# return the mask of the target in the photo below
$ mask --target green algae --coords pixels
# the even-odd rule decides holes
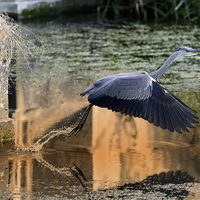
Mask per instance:
[[[43,42],[46,46],[42,51],[42,57],[40,51],[36,55],[36,62],[32,64],[32,69],[20,72],[25,74],[24,79],[20,80],[29,85],[36,87],[41,87],[43,79],[49,79],[72,79],[79,84],[87,86],[99,78],[118,73],[136,71],[143,71],[152,72],[159,68],[172,53],[181,46],[188,46],[199,49],[200,28],[198,26],[182,25],[173,25],[169,26],[165,24],[161,25],[153,24],[140,24],[136,23],[118,24],[106,24],[89,22],[87,23],[67,23],[61,24],[51,21],[44,26],[39,24],[35,25],[29,24],[25,26],[42,38]],[[200,101],[198,97],[200,81],[200,56],[181,58],[174,62],[164,76],[158,81],[189,105],[198,110]],[[18,59],[17,68],[24,63]],[[195,95],[196,101],[192,101],[192,98],[187,97]]]

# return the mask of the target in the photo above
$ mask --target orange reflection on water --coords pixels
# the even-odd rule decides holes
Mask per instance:
[[[140,181],[150,175],[164,171],[175,170],[180,170],[178,169],[186,170],[191,169],[192,173],[198,176],[193,168],[191,158],[187,151],[190,150],[190,145],[182,141],[182,135],[175,133],[171,133],[168,131],[164,131],[156,127],[144,120],[139,118],[133,118],[115,113],[102,108],[94,107],[92,111],[92,145],[91,152],[93,155],[93,180],[96,180],[93,186],[94,191],[95,190],[105,185],[109,186],[113,186],[117,184],[114,182],[125,181]]]
[[[198,180],[199,176],[197,164],[200,157],[198,153],[199,147],[190,145],[192,133],[181,135],[177,133],[172,133],[160,129],[142,119],[127,116],[94,106],[83,128],[77,136],[71,138],[60,136],[50,140],[44,148],[43,153],[48,149],[54,152],[48,155],[44,155],[42,160],[35,157],[36,161],[44,165],[51,170],[47,173],[61,172],[59,168],[67,167],[73,162],[82,170],[85,175],[87,180],[94,181],[92,187],[93,190],[107,186],[115,186],[119,181],[128,182],[140,181],[150,175],[164,171],[174,170],[172,171],[181,170],[188,171],[190,175],[194,176]],[[22,167],[20,159],[17,161],[18,157],[16,154],[16,159],[10,158],[14,166],[16,161],[19,168],[24,172],[25,176],[34,177],[37,168],[37,175],[41,169],[36,166],[32,166],[30,161],[30,166]],[[42,176],[36,178],[31,181],[36,182],[46,180],[53,182],[54,180],[52,175],[47,176],[43,173]],[[20,126],[27,117],[28,112],[24,112],[15,124]],[[43,124],[42,115],[38,118],[34,123],[39,127]],[[10,184],[11,190],[15,190],[16,184],[16,180],[12,178]],[[23,138],[24,131],[17,132],[19,138]],[[48,132],[45,129],[41,129],[40,134]],[[22,177],[21,171],[17,171],[17,176]],[[62,180],[62,173],[59,173],[58,180]],[[28,175],[26,171],[31,171],[32,175]],[[40,192],[43,187],[39,183]],[[55,126],[58,122],[58,119],[55,119]],[[31,125],[28,130],[34,130]],[[16,173],[12,170],[12,177]],[[47,120],[46,114],[43,121]],[[20,186],[17,185],[18,191],[20,190]],[[54,123],[50,120],[50,126]],[[195,155],[198,161],[194,160]],[[30,117],[28,121],[33,121]],[[27,159],[22,157],[24,161]]]
[[[32,193],[33,175],[33,157],[30,155],[21,155],[9,154],[7,158],[9,162],[9,179],[8,181],[11,192],[12,190],[13,196],[12,194],[13,199],[21,199],[22,197],[20,193],[23,190],[27,192],[26,199],[32,199],[30,193],[31,191]]]
[[[93,123],[92,130],[93,134],[92,141],[93,165],[93,180],[97,180],[101,182],[96,182],[95,181],[94,189],[101,187],[102,182],[110,182],[110,186],[114,186],[115,182],[123,181],[124,178],[127,180],[127,175],[130,176],[132,180],[134,173],[139,166],[141,172],[142,161],[143,159],[140,155],[147,155],[144,157],[148,157],[151,154],[145,144],[141,145],[141,137],[145,140],[148,138],[147,133],[149,134],[153,131],[147,122],[141,119],[135,119],[128,117],[122,116],[113,112],[103,109],[94,106],[92,114]],[[146,176],[144,170],[141,178]],[[124,174],[126,177],[123,178]]]

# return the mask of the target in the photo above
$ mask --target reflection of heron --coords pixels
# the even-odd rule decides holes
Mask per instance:
[[[95,198],[95,199],[99,199],[104,195],[105,200],[106,199],[111,199],[112,196],[114,196],[114,199],[141,199],[139,198],[135,198],[133,197],[138,197],[138,192],[140,191],[144,196],[142,197],[147,197],[147,194],[150,198],[150,193],[156,194],[157,198],[155,199],[165,199],[161,197],[165,196],[167,200],[168,199],[184,199],[184,197],[187,197],[190,193],[190,187],[186,187],[187,183],[188,183],[193,186],[197,182],[194,177],[193,177],[187,173],[189,172],[183,172],[179,170],[179,171],[172,172],[174,171],[162,172],[161,173],[148,176],[146,178],[141,181],[136,182],[132,183],[125,183],[124,185],[120,185],[113,188],[111,188],[105,189],[105,188],[98,190],[98,193],[94,192]],[[169,189],[168,185],[166,184],[171,184]],[[123,190],[123,193],[119,192]],[[139,191],[135,193],[134,191]],[[143,198],[146,199],[148,198]]]
[[[155,126],[159,126],[163,129],[167,129],[170,131],[176,131],[182,134],[182,130],[188,132],[187,127],[193,128],[192,123],[198,123],[195,119],[199,119],[194,114],[197,112],[190,108],[175,96],[168,90],[157,82],[157,79],[161,77],[169,68],[171,63],[179,57],[182,56],[190,56],[195,55],[200,52],[200,50],[192,49],[188,47],[181,47],[169,57],[166,61],[163,66],[156,71],[149,74],[147,72],[143,71],[127,73],[123,73],[109,76],[102,78],[93,83],[93,84],[79,95],[83,96],[88,94],[88,100],[90,104],[87,109],[78,125],[69,133],[69,136],[75,135],[80,131],[83,126],[90,111],[93,105],[99,106],[99,107],[111,109],[113,111],[120,112],[123,114],[142,118],[155,125]]]

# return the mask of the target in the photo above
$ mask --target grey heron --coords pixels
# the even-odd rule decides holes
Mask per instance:
[[[151,73],[147,73],[146,71],[142,71],[126,73],[122,73],[105,77],[96,81],[88,88],[79,95],[83,96],[88,94],[88,100],[90,103],[78,125],[74,127],[68,136],[76,135],[82,128],[93,105],[94,105],[127,115],[142,118],[155,125],[173,132],[182,133],[183,130],[188,132],[188,128],[194,128],[192,124],[197,123],[198,116],[195,116],[196,111],[195,111],[185,104],[157,81],[169,68],[173,61],[182,56],[191,56],[200,53],[200,50],[198,50],[183,46],[173,53],[159,69]]]

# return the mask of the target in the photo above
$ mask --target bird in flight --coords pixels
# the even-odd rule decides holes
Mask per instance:
[[[157,81],[169,68],[173,61],[182,56],[191,56],[200,53],[200,50],[198,50],[183,46],[171,55],[159,69],[151,73],[149,73],[142,71],[126,73],[122,73],[101,78],[95,82],[88,88],[80,94],[81,96],[88,95],[88,100],[90,103],[78,125],[77,124],[67,136],[75,136],[82,128],[93,105],[103,108],[106,108],[116,112],[127,115],[142,118],[155,125],[172,132],[176,131],[181,134],[183,130],[188,132],[188,128],[195,128],[192,124],[197,123],[198,116],[195,116],[196,111],[195,111],[185,104]]]

